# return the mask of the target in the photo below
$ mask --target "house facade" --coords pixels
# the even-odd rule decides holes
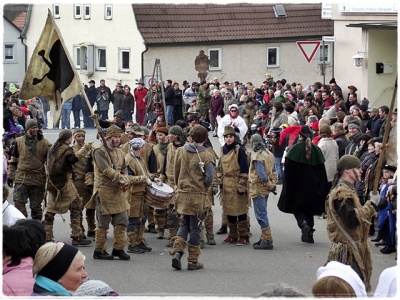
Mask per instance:
[[[370,101],[370,106],[378,107],[382,105],[389,106],[392,98],[394,86],[398,70],[398,34],[397,30],[398,24],[398,4],[395,2],[346,4],[332,4],[332,19],[335,27],[334,60],[335,77],[338,84],[347,91],[347,85],[355,85],[358,89],[358,99],[366,98]],[[362,66],[354,66],[353,59],[357,55],[363,59]]]

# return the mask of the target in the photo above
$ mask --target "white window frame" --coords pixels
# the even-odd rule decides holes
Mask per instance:
[[[326,47],[327,51],[327,61],[326,59],[325,64],[331,64],[332,58],[332,44],[330,43],[325,43],[324,46]],[[321,52],[323,44],[321,43],[318,50],[318,64],[323,64],[322,51]]]
[[[113,14],[113,6],[110,4],[106,4],[105,7],[104,14],[104,18],[107,20],[112,20]],[[107,14],[108,11],[110,11],[110,14]]]
[[[3,62],[6,63],[17,63],[17,59],[16,55],[17,55],[16,47],[17,47],[16,43],[8,42],[3,44]],[[11,46],[12,52],[12,56],[14,56],[10,59],[8,58],[7,60],[6,56],[7,52],[6,51],[6,46]]]
[[[81,52],[80,54],[81,49],[80,45],[74,45],[73,48],[73,61],[77,70],[81,69]]]
[[[107,58],[107,52],[105,47],[96,47],[95,53],[96,69],[97,70],[102,71],[106,71],[107,69],[107,61],[106,56]],[[100,56],[101,58],[100,52],[103,51],[105,52],[105,66],[100,66]]]
[[[212,67],[210,63],[209,70],[212,71],[217,71],[222,70],[222,48],[209,48],[208,50],[208,54],[209,60],[211,56],[210,53],[212,51],[218,51],[218,66],[216,67]]]
[[[53,18],[58,19],[60,18],[60,4],[53,4]],[[58,13],[56,13],[56,9],[58,9]]]
[[[74,18],[77,19],[81,19],[82,15],[82,5],[80,4],[74,4]],[[77,9],[79,8],[79,14],[77,10]]]
[[[91,17],[91,5],[89,4],[84,4],[83,7],[83,19],[89,20]],[[86,11],[87,7],[89,11],[87,15]]]
[[[267,49],[267,68],[279,68],[280,64],[280,47],[278,46],[268,46]],[[270,50],[276,50],[276,60],[275,62],[271,61],[270,62],[270,58],[269,54]]]
[[[130,53],[130,48],[119,48],[119,72],[129,73],[130,71],[131,58]],[[123,68],[123,53],[124,53],[127,52],[129,56],[129,64],[128,68]]]

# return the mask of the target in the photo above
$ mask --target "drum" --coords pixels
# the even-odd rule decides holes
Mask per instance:
[[[147,192],[145,195],[145,202],[150,206],[156,209],[167,209],[170,199],[174,196],[174,192],[173,188],[168,185],[164,183],[159,184],[155,182],[152,182],[152,185],[148,185],[147,188]]]

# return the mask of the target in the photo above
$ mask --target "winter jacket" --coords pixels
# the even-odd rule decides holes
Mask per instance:
[[[33,291],[33,287],[35,280],[32,274],[33,259],[31,257],[27,257],[22,259],[19,265],[15,266],[6,266],[12,261],[8,261],[3,264],[3,287],[2,291],[5,296],[29,296]]]

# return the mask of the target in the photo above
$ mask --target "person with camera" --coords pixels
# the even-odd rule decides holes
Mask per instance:
[[[113,103],[113,99],[111,91],[109,87],[105,86],[105,81],[103,78],[100,82],[100,86],[98,87],[97,88],[97,95],[96,97],[97,111],[99,115],[102,120],[106,120],[108,116],[109,105],[111,101]]]

